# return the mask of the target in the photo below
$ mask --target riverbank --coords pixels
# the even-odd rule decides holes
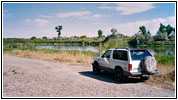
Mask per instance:
[[[38,59],[53,61],[57,61],[68,62],[77,63],[87,65],[91,65],[93,57],[97,56],[100,54],[98,53],[91,52],[85,51],[74,51],[50,50],[45,49],[41,50],[38,50],[34,49],[32,50],[4,50],[3,53],[4,54],[12,55],[17,56],[29,58]],[[158,62],[158,69],[160,73],[158,75],[154,75],[150,80],[146,82],[148,84],[155,85],[163,88],[174,89],[174,84],[173,86],[175,79],[175,64],[174,59],[176,58],[167,56],[165,57],[159,56],[155,56]]]

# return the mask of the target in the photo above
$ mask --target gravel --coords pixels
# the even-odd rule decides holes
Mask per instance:
[[[93,75],[91,66],[77,64],[73,63],[63,62],[47,61],[35,59],[23,58],[13,56],[3,55],[3,97],[175,97],[175,91],[159,88],[144,84],[143,82],[137,79],[128,79],[128,82],[123,83],[115,82],[112,75],[107,73],[103,73],[100,75]]]

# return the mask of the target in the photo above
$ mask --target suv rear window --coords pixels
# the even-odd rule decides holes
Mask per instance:
[[[122,60],[128,61],[127,51],[114,50],[113,53],[113,59]]]
[[[130,51],[132,60],[142,60],[144,57],[149,56],[153,56],[146,50],[132,50]]]

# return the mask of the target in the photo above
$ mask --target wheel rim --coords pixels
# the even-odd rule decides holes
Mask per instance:
[[[116,76],[119,77],[120,77],[120,73],[117,73]]]
[[[93,69],[95,73],[97,69],[96,68],[95,66]]]
[[[121,75],[120,74],[119,70],[117,70],[115,76],[117,80],[120,80]]]

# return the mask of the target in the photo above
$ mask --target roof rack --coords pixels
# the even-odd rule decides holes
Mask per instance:
[[[123,49],[130,50],[130,48],[114,48],[117,49]]]

